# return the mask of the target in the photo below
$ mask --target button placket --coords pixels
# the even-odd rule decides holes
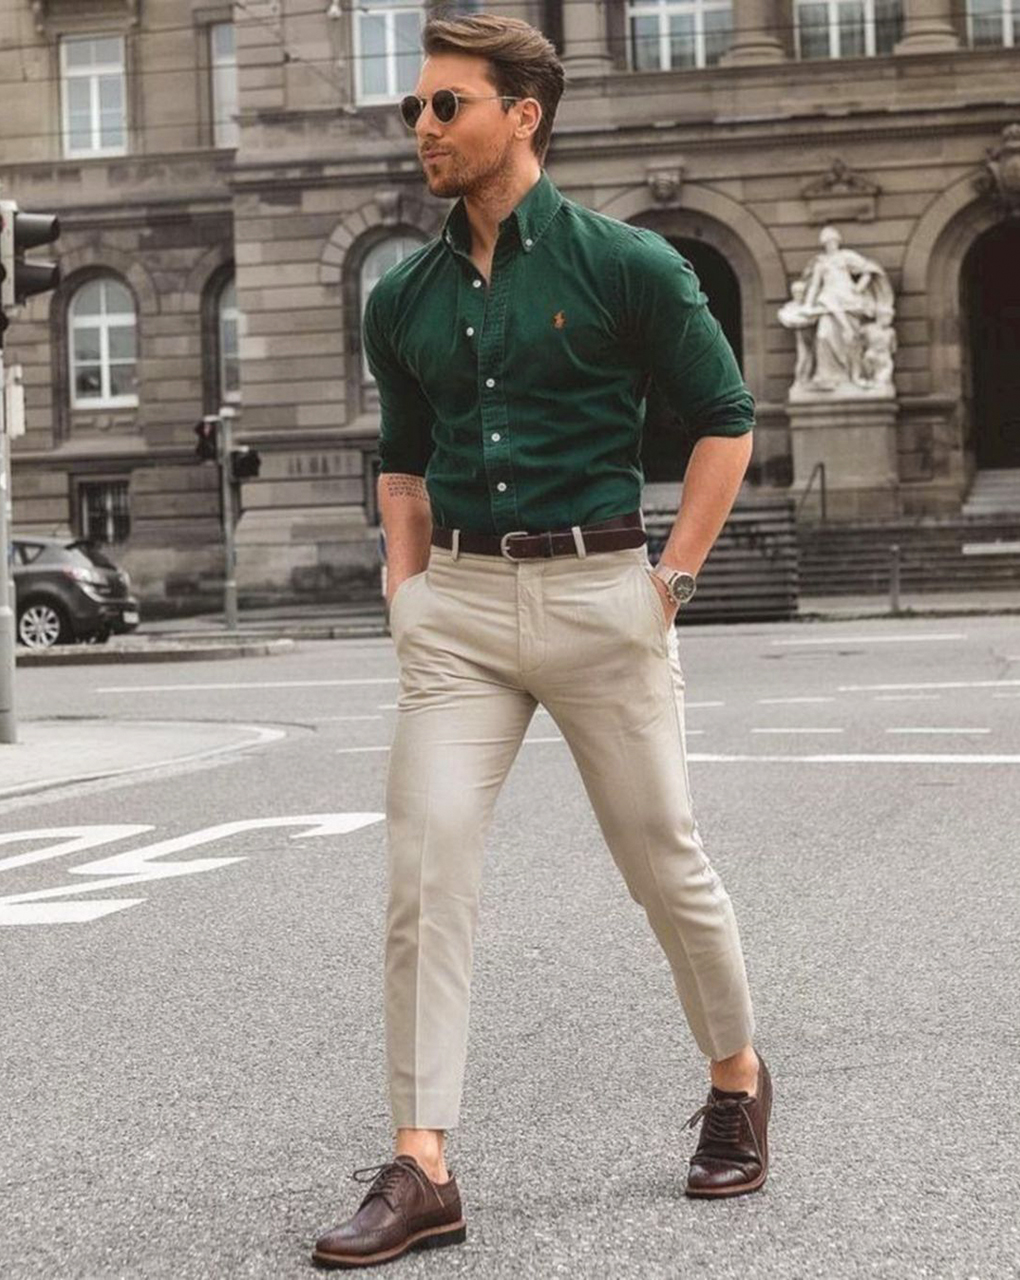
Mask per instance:
[[[497,245],[489,286],[485,298],[484,320],[478,340],[478,398],[480,410],[482,446],[493,524],[497,531],[504,532],[521,527],[511,460],[509,424],[504,374],[505,364],[504,355],[507,317],[512,278],[516,263],[512,248],[504,242]]]

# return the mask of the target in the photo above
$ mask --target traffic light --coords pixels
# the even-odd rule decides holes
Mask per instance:
[[[257,450],[247,446],[242,446],[231,451],[230,464],[231,479],[233,483],[238,484],[244,480],[256,478],[259,474],[261,465],[261,458]]]
[[[194,430],[197,438],[196,455],[200,461],[216,461],[218,457],[218,441],[217,437],[218,421],[214,418],[206,418],[196,424]]]
[[[0,201],[0,335],[8,324],[6,312],[24,303],[30,297],[50,290],[56,287],[60,279],[60,265],[50,261],[25,260],[24,251],[55,242],[60,234],[59,219],[53,215],[20,212],[15,201]]]

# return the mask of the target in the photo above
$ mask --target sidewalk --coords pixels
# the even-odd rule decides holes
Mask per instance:
[[[892,613],[889,593],[848,596],[801,596],[799,602],[799,620],[844,621],[849,619],[906,616],[926,617],[1020,614],[1020,589],[1004,590],[985,590],[964,592],[900,592],[899,614]]]
[[[387,634],[382,601],[373,602],[291,605],[241,611],[238,633],[225,633],[222,613],[142,624],[142,634],[155,638],[169,639],[229,637],[289,637],[296,640],[380,637]],[[800,596],[798,614],[790,621],[829,621],[902,616],[958,616],[1020,613],[1020,589],[937,593],[901,593],[899,615],[892,613],[888,594],[837,596]],[[699,625],[695,619],[688,625]]]
[[[232,723],[151,721],[60,718],[18,721],[18,742],[0,745],[0,800],[64,785],[123,775],[210,757],[274,741],[285,736],[285,731]]]

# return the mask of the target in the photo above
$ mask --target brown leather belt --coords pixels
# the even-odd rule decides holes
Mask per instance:
[[[581,555],[637,547],[647,542],[641,512],[637,511],[594,524],[566,529],[541,532],[515,531],[499,536],[434,527],[431,542],[437,546],[466,553],[501,556],[512,561],[568,555]]]

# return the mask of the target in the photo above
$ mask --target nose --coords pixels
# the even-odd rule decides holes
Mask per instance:
[[[421,140],[432,137],[439,137],[442,127],[432,109],[431,100],[426,100],[426,104],[420,114],[415,126],[416,135]]]

